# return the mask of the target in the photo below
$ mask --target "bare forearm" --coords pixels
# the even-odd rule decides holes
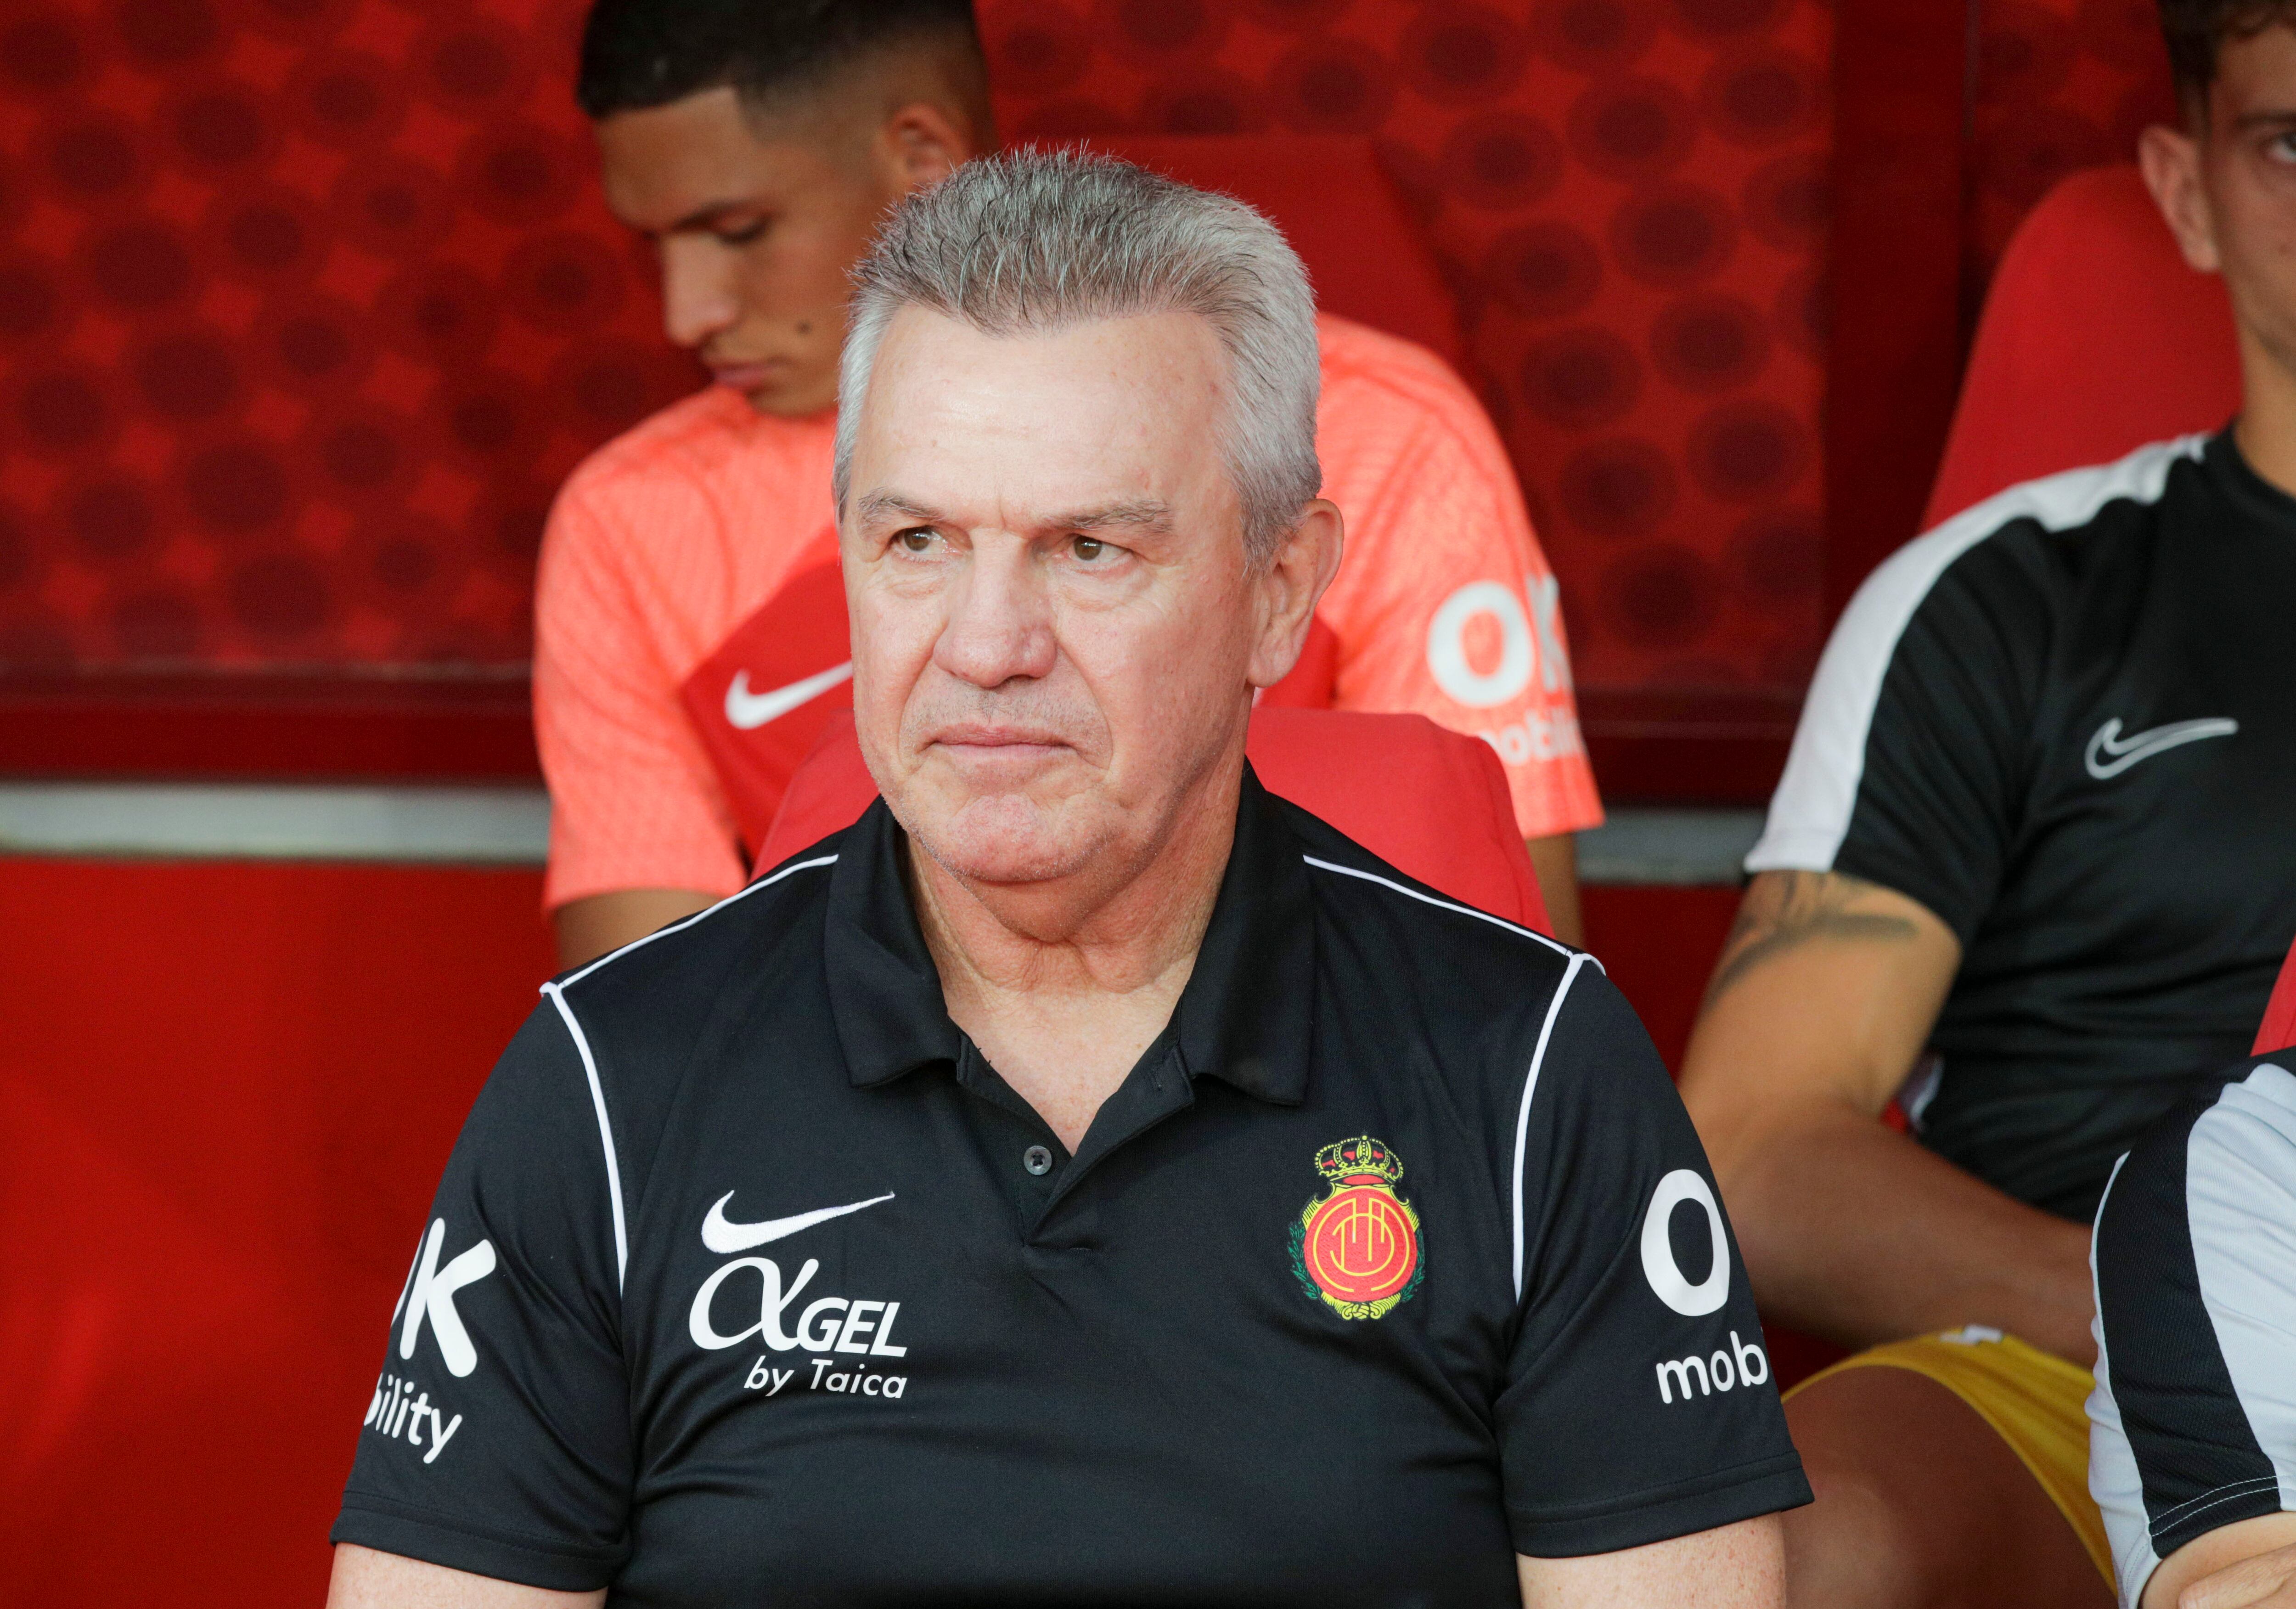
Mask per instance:
[[[668,924],[709,907],[717,897],[699,891],[682,889],[639,889],[592,896],[560,907],[553,915],[562,966],[577,966],[648,935]]]
[[[1583,946],[1585,939],[1575,850],[1575,834],[1568,833],[1525,840],[1554,935],[1566,943]]]
[[[2086,1365],[2094,1359],[2086,1229],[2010,1198],[1857,1110],[1822,1105],[1796,1114],[1741,1148],[1719,1177],[1752,1284],[1766,1312],[1788,1324],[1854,1347],[1974,1322],[2010,1332],[2032,1344]]]
[[[1771,1515],[1616,1553],[1573,1558],[1545,1559],[1517,1556],[1524,1609],[1775,1609],[1785,1602],[1784,1536],[1777,1515]]]

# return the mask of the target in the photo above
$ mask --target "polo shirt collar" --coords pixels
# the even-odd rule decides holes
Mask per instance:
[[[1294,1105],[1305,1099],[1314,1009],[1315,969],[1314,907],[1300,844],[1247,765],[1239,800],[1234,846],[1196,964],[1175,1011],[1172,1038],[1190,1077],[1212,1076],[1264,1101]],[[852,1082],[857,1088],[886,1084],[930,1063],[955,1064],[964,1039],[947,1014],[939,980],[910,899],[904,873],[905,833],[881,799],[843,836],[831,876],[824,951],[832,1013]]]

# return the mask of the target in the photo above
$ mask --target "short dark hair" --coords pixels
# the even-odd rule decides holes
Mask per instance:
[[[2296,0],[2158,0],[2160,19],[2178,102],[2190,110],[2202,106],[2217,76],[2218,53],[2226,43],[2245,40],[2275,25],[2296,25]]]
[[[590,119],[664,105],[708,90],[732,86],[748,108],[817,88],[858,61],[898,46],[932,43],[953,44],[978,62],[980,47],[971,0],[595,0],[584,28],[576,93],[578,104]]]

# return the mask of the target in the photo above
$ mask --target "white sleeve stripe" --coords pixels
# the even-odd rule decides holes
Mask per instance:
[[[1519,1303],[1523,1293],[1525,1249],[1524,1180],[1529,1120],[1544,1057],[1562,1004],[1582,965],[1593,958],[1584,954],[1573,954],[1551,1000],[1525,1080],[1516,1122],[1512,1186],[1513,1245],[1512,1273],[1514,1297]]]
[[[2095,1385],[2086,1405],[2091,1427],[2089,1489],[2106,1528],[2122,1609],[2136,1609],[2145,1584],[2161,1562],[2152,1548],[2144,1503],[2142,1476],[2112,1389],[2111,1351],[2102,1317],[2103,1298],[2095,1235],[2091,1245],[2092,1332],[2098,1351],[2093,1372]],[[2116,1160],[2101,1196],[2096,1221],[2101,1223],[2128,1155],[2125,1153]]]
[[[768,876],[751,882],[734,894],[715,903],[701,911],[619,948],[596,959],[564,979],[556,987],[570,987],[608,964],[647,944],[693,925],[798,871],[834,865],[839,857],[832,854],[791,864]]]
[[[627,1227],[615,1143],[599,1076],[590,1046],[557,982],[546,983],[541,991],[552,1000],[574,1042],[584,1067],[603,1144],[616,1256],[618,1293],[625,1284],[627,1256]]]
[[[2186,1135],[2185,1222],[2201,1300],[2233,1397],[2232,1408],[2272,1472],[2283,1507],[2296,1505],[2296,1397],[2286,1360],[2291,1339],[2296,1336],[2296,1293],[2288,1280],[2296,1256],[2296,1073],[2268,1061],[2223,1089]],[[2153,1517],[2156,1531],[2169,1525],[2169,1510]]]
[[[1526,938],[1532,939],[1573,958],[1574,966],[1578,959],[1588,959],[1557,940],[1496,915],[1462,904],[1430,896],[1377,874],[1303,855],[1304,863],[1313,867],[1372,882],[1419,902],[1476,918]]]
[[[1830,871],[1849,831],[1881,687],[1904,634],[1924,598],[1956,559],[2013,521],[2031,519],[2051,530],[2072,529],[2095,519],[2106,504],[2119,499],[2157,502],[2177,462],[2200,456],[2207,438],[2196,434],[2144,447],[2112,464],[2078,469],[2018,485],[1962,513],[1898,550],[1862,584],[1829,639],[1811,684],[1763,834],[1743,863],[1749,874],[1782,869]]]

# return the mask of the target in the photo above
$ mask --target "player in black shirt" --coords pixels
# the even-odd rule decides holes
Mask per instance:
[[[2234,427],[2013,488],[1908,545],[1860,589],[1822,660],[1763,838],[1747,861],[1753,878],[1687,1055],[1683,1088],[1745,1235],[1751,1273],[1768,1316],[1866,1350],[1788,1400],[1818,1500],[1787,1525],[1794,1600],[1833,1608],[1976,1602],[2070,1606],[2110,1602],[2105,1534],[2085,1482],[2090,1306],[2086,1227],[2113,1160],[2145,1124],[2246,1048],[2296,918],[2296,5],[2164,0],[2162,13],[2190,124],[2144,135],[2144,171],[2193,266],[2223,272],[2242,335],[2246,399]],[[1911,1136],[1877,1121],[1895,1096],[1912,1117]]]
[[[482,1094],[448,1166],[399,1305],[336,1531],[338,1604],[753,1604],[1668,1605],[1767,1609],[1782,1602],[1776,1510],[1807,1500],[1745,1281],[1694,1132],[1631,1012],[1587,956],[1431,893],[1257,785],[1242,759],[1252,693],[1288,671],[1341,553],[1338,511],[1315,497],[1313,307],[1295,257],[1246,209],[1101,160],[1022,155],[973,165],[902,206],[863,268],[848,347],[836,484],[853,628],[857,731],[884,800],[727,902],[554,982]]]

